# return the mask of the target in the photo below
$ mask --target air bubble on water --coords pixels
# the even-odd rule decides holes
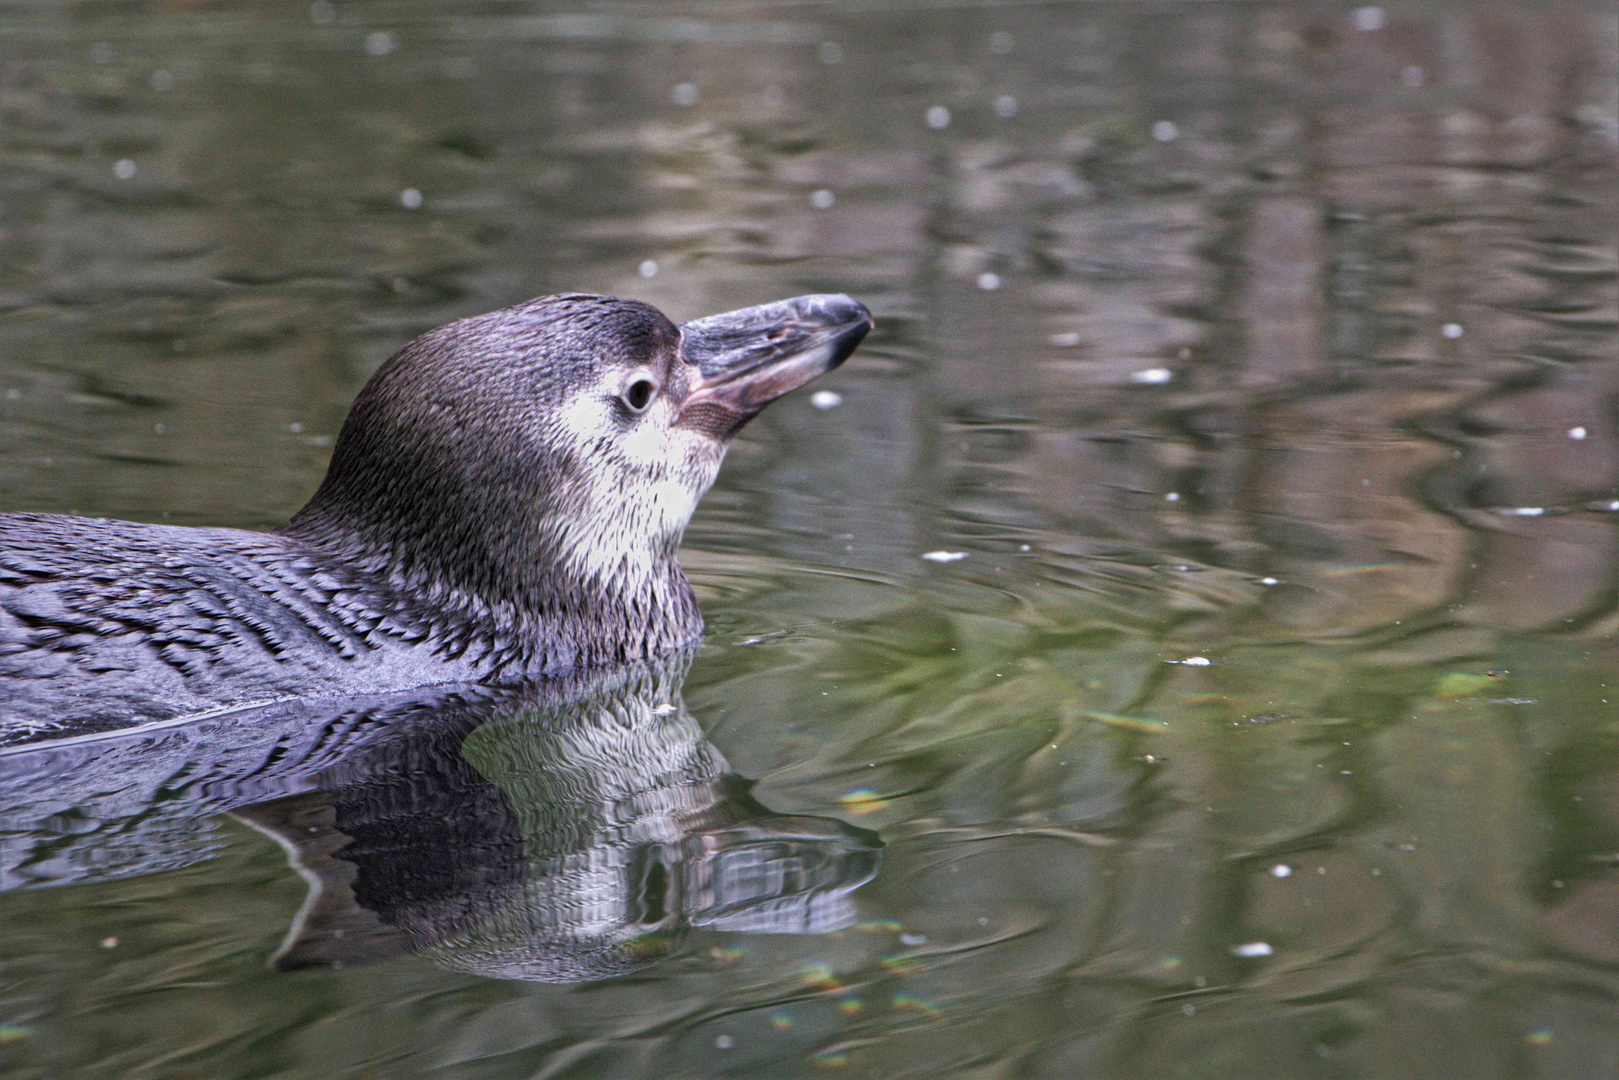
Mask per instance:
[[[1212,662],[1209,658],[1201,656],[1193,656],[1177,661],[1170,661],[1170,663],[1177,663],[1185,666],[1202,667],[1210,666]]]
[[[976,282],[979,289],[986,291],[996,291],[1002,286],[1002,278],[998,274],[991,272],[985,272],[978,275]]]
[[[387,31],[373,31],[366,36],[364,47],[366,53],[373,57],[382,57],[391,54],[397,47],[397,41],[393,34]]]
[[[110,936],[103,939],[100,943],[102,948],[110,950],[119,946],[119,939],[114,936]]]
[[[1082,338],[1078,332],[1068,332],[1049,335],[1048,342],[1052,345],[1058,347],[1074,347],[1081,344]]]
[[[1373,6],[1365,6],[1356,9],[1353,13],[1352,20],[1357,29],[1367,32],[1374,32],[1382,29],[1386,24],[1386,12],[1381,7]]]
[[[816,408],[822,410],[828,410],[836,408],[843,403],[843,396],[835,391],[827,390],[821,390],[811,394],[810,403]]]
[[[1164,499],[1167,502],[1176,502],[1180,501],[1181,497],[1180,493],[1171,491],[1165,494]]]
[[[1017,115],[1019,107],[1018,100],[1013,96],[1006,93],[997,97],[993,107],[997,115],[1004,119],[1010,119]]]
[[[1283,879],[1291,876],[1293,872],[1292,868],[1284,863],[1280,863],[1273,866],[1269,871],[1272,876],[1279,879]]]
[[[1133,372],[1130,377],[1132,382],[1149,385],[1163,385],[1173,380],[1173,374],[1169,369],[1161,367],[1154,367]]]
[[[810,199],[811,204],[815,209],[830,209],[836,202],[836,195],[828,189],[818,189],[811,194]]]
[[[659,264],[654,260],[648,259],[639,263],[638,272],[642,278],[649,279],[656,277],[659,272]]]
[[[733,1037],[727,1034],[717,1035],[714,1041],[714,1045],[721,1050],[729,1050],[733,1048],[735,1044]]]
[[[700,95],[699,88],[692,82],[683,82],[675,86],[671,92],[671,97],[674,103],[683,107],[689,107],[694,105],[698,102]]]
[[[400,202],[403,207],[413,210],[421,208],[424,203],[423,193],[417,188],[412,187],[403,190],[400,195]]]
[[[825,41],[817,48],[817,56],[822,64],[830,66],[840,63],[844,55],[844,51],[839,43],[832,41]]]
[[[113,173],[119,180],[131,180],[137,175],[137,166],[135,161],[126,158],[118,160],[113,167]]]
[[[1588,435],[1587,429],[1583,426],[1576,426],[1571,428],[1567,432],[1567,436],[1571,439],[1577,441],[1586,439]]]
[[[1497,513],[1503,516],[1516,517],[1539,517],[1545,514],[1545,507],[1503,507],[1497,509]]]
[[[1160,120],[1153,124],[1151,130],[1152,137],[1157,141],[1165,143],[1171,142],[1178,138],[1179,134],[1178,126],[1173,121],[1167,120]]]
[[[936,550],[923,553],[920,557],[925,560],[940,563],[947,563],[961,560],[967,558],[967,553],[942,550]]]
[[[916,947],[924,945],[928,943],[928,939],[926,935],[915,933],[900,933],[899,938],[901,944],[911,947]]]
[[[1260,579],[1259,583],[1266,586],[1273,586],[1279,584],[1279,579],[1268,576]]]
[[[948,108],[942,105],[934,105],[925,112],[925,121],[928,127],[935,130],[942,130],[948,127],[951,121],[951,114]]]
[[[1274,952],[1273,948],[1267,942],[1257,941],[1232,946],[1231,953],[1240,958],[1257,958],[1271,956]]]
[[[1453,340],[1461,338],[1464,332],[1462,325],[1454,322],[1450,322],[1443,325],[1441,329],[1441,333],[1444,338]]]

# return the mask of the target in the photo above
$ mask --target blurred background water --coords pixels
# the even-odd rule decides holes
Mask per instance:
[[[0,895],[0,1073],[19,1077],[642,1076],[1597,1077],[1619,1072],[1619,699],[1619,273],[1619,16],[1611,3],[1131,3],[405,0],[37,2],[0,4],[0,508],[270,529],[312,492],[349,399],[383,358],[423,329],[550,291],[589,290],[647,299],[678,320],[811,291],[846,291],[872,306],[879,326],[850,364],[751,424],[690,529],[684,558],[711,624],[683,691],[694,724],[770,811],[873,831],[887,846],[843,930],[786,935],[695,927],[667,957],[635,975],[565,986],[486,978],[409,955],[287,973],[267,967],[307,892],[277,839],[236,816],[203,817],[169,852],[110,858],[130,826],[70,804],[39,821],[6,796],[4,843],[32,854]],[[195,797],[184,764],[149,802]]]

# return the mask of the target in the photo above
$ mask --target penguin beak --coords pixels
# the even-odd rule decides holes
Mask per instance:
[[[844,294],[809,295],[703,318],[681,325],[681,355],[684,362],[695,367],[698,377],[681,406],[681,421],[723,437],[733,433],[770,402],[842,364],[874,325],[869,309]]]

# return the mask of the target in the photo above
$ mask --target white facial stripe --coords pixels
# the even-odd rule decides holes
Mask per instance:
[[[714,481],[725,448],[704,434],[671,427],[677,411],[661,393],[645,414],[626,427],[603,387],[579,392],[558,414],[559,436],[581,457],[577,487],[565,494],[565,506],[549,524],[560,559],[581,579],[630,581],[647,577],[656,563],[672,554],[701,496]]]

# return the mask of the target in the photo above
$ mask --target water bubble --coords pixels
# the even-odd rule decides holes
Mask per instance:
[[[923,553],[920,557],[925,560],[940,563],[947,563],[961,560],[967,557],[967,552],[955,552],[943,550],[936,550]]]
[[[836,198],[833,192],[827,189],[818,189],[811,194],[810,199],[811,205],[817,209],[829,209],[835,204]]]
[[[683,107],[689,107],[694,105],[698,102],[700,95],[699,88],[692,82],[683,82],[675,86],[671,92],[671,98],[674,103]]]
[[[302,424],[297,422],[294,422],[287,425],[288,432],[294,434],[302,434],[304,428]]]
[[[996,98],[993,108],[997,115],[1004,119],[1010,119],[1017,115],[1019,107],[1017,99],[1011,95],[1003,94]]]
[[[934,105],[925,112],[925,121],[928,127],[935,130],[941,130],[947,127],[951,121],[951,115],[949,109],[942,105]]]
[[[1269,576],[1259,579],[1259,583],[1266,586],[1274,586],[1279,584],[1279,579]]]
[[[1154,367],[1133,372],[1130,377],[1132,382],[1148,385],[1161,385],[1170,382],[1173,378],[1173,374],[1169,369],[1161,367]]]
[[[1272,876],[1279,879],[1283,879],[1291,876],[1293,872],[1292,868],[1286,864],[1279,863],[1273,866],[1269,871]]]
[[[1454,322],[1450,322],[1443,325],[1441,329],[1441,333],[1444,338],[1453,340],[1461,338],[1464,332],[1462,325]]]
[[[977,276],[976,284],[982,291],[996,291],[1002,286],[1002,278],[998,274],[991,272],[984,272]]]
[[[1077,332],[1067,332],[1050,335],[1047,341],[1054,346],[1067,348],[1079,346],[1082,340],[1081,334]]]
[[[900,933],[899,938],[901,944],[911,947],[917,947],[927,944],[928,940],[926,935],[915,933]]]
[[[1164,499],[1168,502],[1176,502],[1180,501],[1181,497],[1180,493],[1171,491],[1165,494]]]
[[[1178,138],[1179,132],[1178,126],[1171,120],[1160,120],[1153,124],[1151,130],[1152,139],[1165,143],[1171,142]]]
[[[1015,44],[1013,36],[1009,32],[997,31],[990,35],[988,43],[990,51],[999,55],[1006,55],[1012,52]]]
[[[822,410],[828,410],[839,407],[843,402],[843,396],[835,391],[821,390],[812,394],[810,400],[813,407]]]
[[[114,936],[110,936],[103,939],[100,943],[101,947],[109,950],[118,947],[119,943],[119,939]]]
[[[113,174],[120,180],[129,180],[135,178],[137,171],[136,162],[128,158],[118,160],[113,166]]]
[[[648,259],[643,261],[639,264],[638,271],[639,275],[643,278],[650,279],[656,277],[659,271],[659,264],[654,260]]]
[[[735,1044],[733,1037],[727,1034],[721,1034],[716,1037],[714,1041],[714,1045],[721,1050],[729,1050],[733,1048]]]
[[[417,188],[412,187],[403,190],[400,195],[400,202],[403,207],[413,210],[421,208],[424,203],[423,193]]]
[[[1585,440],[1588,436],[1588,430],[1583,426],[1577,426],[1570,428],[1567,433],[1568,438],[1576,441]]]
[[[1177,661],[1169,661],[1172,663],[1178,663],[1185,666],[1202,667],[1211,666],[1211,660],[1206,657],[1200,656],[1193,656]]]
[[[1231,950],[1232,954],[1240,958],[1257,958],[1271,956],[1275,952],[1267,942],[1257,941],[1233,946]]]
[[[314,0],[309,7],[309,19],[316,25],[329,25],[335,20],[336,14],[335,5],[329,0]]]
[[[149,79],[149,85],[154,92],[166,92],[174,87],[176,80],[174,74],[166,70],[158,70],[153,72]]]
[[[1402,84],[1410,88],[1419,88],[1424,85],[1426,78],[1425,70],[1420,65],[1407,65],[1402,71],[1400,76]]]
[[[1382,29],[1386,24],[1386,12],[1381,7],[1373,6],[1365,6],[1355,10],[1352,15],[1353,22],[1357,29],[1367,32],[1374,32]]]
[[[386,56],[394,52],[397,46],[397,42],[393,34],[387,31],[374,31],[366,36],[364,47],[365,52],[372,57],[381,57]]]
[[[822,64],[830,66],[840,63],[844,55],[844,49],[836,42],[828,41],[822,43],[817,50],[817,56]]]
[[[1545,508],[1526,506],[1524,507],[1505,507],[1497,508],[1496,512],[1502,516],[1517,517],[1539,517],[1545,514]]]

